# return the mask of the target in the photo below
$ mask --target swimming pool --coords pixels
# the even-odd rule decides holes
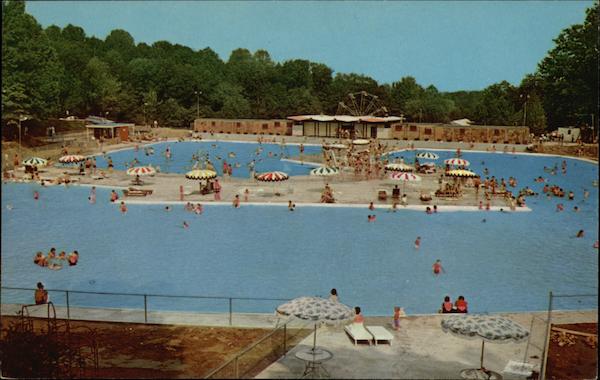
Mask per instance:
[[[313,166],[287,161],[287,157],[300,157],[299,145],[263,144],[236,142],[210,141],[186,142],[166,142],[143,146],[139,147],[137,151],[133,148],[112,152],[104,156],[97,156],[97,167],[102,168],[107,168],[107,157],[112,158],[116,170],[125,170],[135,158],[143,165],[159,166],[162,172],[183,173],[192,170],[193,163],[191,159],[192,155],[203,156],[208,155],[218,174],[222,176],[223,160],[232,165],[233,177],[248,178],[250,174],[248,165],[255,159],[255,169],[257,173],[269,171],[283,171],[290,175],[308,175]],[[304,147],[304,155],[319,154],[322,150],[320,146],[308,145]],[[154,150],[154,154],[147,154],[144,148],[152,146]],[[167,160],[165,152],[168,147],[172,153],[171,158]]]
[[[160,205],[130,205],[127,215],[120,214],[117,205],[108,202],[109,189],[98,189],[98,203],[89,205],[87,198],[90,189],[83,187],[42,187],[30,184],[7,184],[2,188],[2,285],[10,287],[33,287],[39,280],[48,288],[93,291],[245,297],[289,298],[305,295],[327,295],[330,288],[337,288],[342,302],[362,307],[366,315],[391,315],[394,304],[404,306],[408,313],[429,313],[437,311],[445,295],[465,295],[472,312],[545,310],[549,290],[559,293],[597,293],[598,251],[592,247],[598,236],[598,188],[591,185],[598,176],[598,165],[567,158],[569,173],[553,175],[543,172],[543,166],[560,165],[562,158],[503,154],[463,153],[477,172],[484,166],[497,177],[517,176],[519,189],[527,185],[541,193],[542,184],[532,181],[539,175],[577,195],[574,201],[543,196],[526,198],[532,212],[514,213],[486,212],[443,212],[431,215],[416,211],[387,212],[376,210],[377,222],[367,223],[368,208],[347,208],[299,207],[292,213],[285,207],[243,205],[240,209],[207,204],[203,215],[189,214],[179,204],[169,213]],[[53,271],[33,265],[32,258],[36,251],[48,251],[51,246],[69,252],[76,248],[81,254],[79,265]],[[227,305],[208,302],[174,302],[159,299],[148,306],[152,309],[226,311]],[[123,297],[98,298],[79,296],[71,299],[71,305],[114,307],[141,307],[139,301]],[[560,309],[597,309],[596,298],[561,301]],[[277,303],[248,302],[236,307],[236,311],[271,312]],[[2,303],[31,302],[31,294],[3,292]],[[431,273],[431,266],[438,257],[447,272],[437,277]],[[423,238],[418,252],[412,245],[417,235]],[[580,228],[586,231],[585,237],[577,239],[573,237]],[[565,212],[554,211],[558,202],[565,203]],[[42,195],[37,203],[31,196],[35,189]],[[583,200],[583,188],[590,192],[589,199]],[[189,230],[181,227],[183,219],[190,224]],[[415,153],[401,152],[406,160]],[[582,210],[577,213],[571,210],[575,204]],[[438,152],[443,157],[453,152]]]

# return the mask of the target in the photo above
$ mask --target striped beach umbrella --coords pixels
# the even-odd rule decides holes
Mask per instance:
[[[279,193],[275,192],[275,182],[279,182],[284,181],[289,179],[289,177],[286,173],[278,171],[273,171],[275,172],[266,172],[255,176],[256,180],[265,182],[269,182],[273,183],[273,193],[276,195],[280,195]]]
[[[422,159],[427,159],[436,160],[440,157],[438,155],[430,152],[422,152],[417,154],[416,153],[416,157]]]
[[[392,163],[385,165],[384,169],[387,171],[402,172],[412,172],[415,168],[411,166],[403,163]]]
[[[465,167],[470,165],[470,162],[466,160],[459,158],[450,158],[452,159],[447,159],[443,162],[447,165],[456,166],[465,166]]]
[[[316,176],[329,176],[338,175],[340,170],[336,168],[323,166],[324,167],[319,167],[311,170],[309,175]]]
[[[213,179],[217,177],[217,175],[216,171],[203,169],[196,169],[198,170],[193,170],[186,173],[185,176],[186,178],[196,180],[206,180]]]
[[[217,177],[217,172],[212,170],[202,169],[197,169],[188,172],[184,175],[187,179],[198,180],[199,184],[200,192],[202,192],[202,183],[201,181],[205,180],[207,181],[211,179],[213,179]]]
[[[462,169],[456,169],[454,170],[450,170],[446,172],[445,173],[446,176],[453,177],[463,177],[467,178],[469,177],[473,178],[474,177],[478,177],[479,175],[471,171]]]
[[[22,164],[26,166],[34,166],[41,167],[46,166],[48,161],[45,159],[37,157],[32,157],[23,161]]]
[[[70,164],[82,162],[86,160],[87,159],[83,156],[79,155],[66,155],[59,158],[59,162],[65,164]]]
[[[275,171],[271,172],[266,172],[255,176],[256,180],[266,182],[280,182],[289,179],[289,177],[286,173],[278,171]]]
[[[156,169],[151,166],[138,166],[129,169],[126,171],[127,175],[134,176],[143,176],[152,175],[156,174]]]
[[[405,188],[406,182],[414,182],[421,181],[421,177],[417,175],[407,172],[395,172],[391,174],[389,178],[394,181],[402,181],[403,183],[403,193]]]

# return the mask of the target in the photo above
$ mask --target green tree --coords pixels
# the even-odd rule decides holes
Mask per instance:
[[[3,9],[2,22],[2,70],[3,74],[2,87],[4,93],[14,92],[10,101],[18,101],[22,102],[21,108],[36,119],[42,119],[58,113],[60,88],[59,83],[62,73],[62,67],[44,31],[34,18],[25,12],[24,2],[18,1],[6,1],[1,4]],[[11,105],[6,104],[3,95],[3,107],[11,108]],[[20,95],[14,96],[16,90]]]
[[[597,0],[594,5],[586,11],[586,17],[583,24],[576,24],[562,31],[554,41],[556,45],[539,64],[537,73],[543,81],[544,91],[544,106],[550,125],[554,127],[569,124],[574,124],[582,120],[582,115],[594,114],[597,121],[599,100],[598,85],[598,55],[599,51],[598,28],[599,4]]]
[[[108,64],[96,57],[92,57],[88,63],[84,71],[84,76],[83,87],[86,91],[88,108],[91,113],[103,115],[107,112],[114,114],[117,108],[118,102],[118,96],[121,88],[121,84],[111,72]]]

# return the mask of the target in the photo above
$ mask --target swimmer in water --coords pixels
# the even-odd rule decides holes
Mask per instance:
[[[172,209],[170,206],[165,206],[165,211],[170,212]]]
[[[581,238],[584,237],[584,230],[579,230],[576,236],[577,238]]]
[[[190,226],[189,225],[186,221],[183,221],[183,228],[186,229]]]
[[[437,259],[435,263],[432,266],[433,273],[436,275],[440,274],[442,272],[446,273],[445,272],[445,271],[441,264],[441,260],[439,259]]]
[[[417,249],[417,251],[420,247],[421,242],[421,238],[422,237],[418,236],[415,241],[414,244],[415,249]]]
[[[127,206],[126,206],[124,201],[121,201],[120,206],[120,210],[124,215],[127,211]]]
[[[13,210],[14,208],[12,204],[7,204],[6,207],[9,211]]]
[[[34,191],[34,195],[33,196],[34,200],[38,200],[39,198],[39,193],[38,191]]]
[[[484,219],[486,218],[482,219],[481,223],[482,221],[482,223],[486,223],[486,219]]]

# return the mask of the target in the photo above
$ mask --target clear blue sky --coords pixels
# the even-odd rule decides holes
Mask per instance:
[[[593,5],[593,1],[527,1],[521,2],[493,1],[389,1],[367,2],[302,1],[294,2],[265,1],[259,2],[139,1],[32,1],[27,3],[27,10],[45,27],[53,24],[63,27],[70,23],[83,27],[87,34],[104,39],[111,30],[120,28],[129,32],[137,43],[164,40],[198,49],[210,47],[226,62],[232,50],[241,47],[253,51],[266,48],[275,62],[298,58],[324,63],[337,72],[367,74],[381,83],[390,83],[408,75],[413,76],[422,85],[434,84],[440,91],[477,90],[505,79],[517,86],[525,74],[535,72],[537,64],[553,46],[553,40],[561,30],[573,24],[582,23],[585,17],[585,9]]]

